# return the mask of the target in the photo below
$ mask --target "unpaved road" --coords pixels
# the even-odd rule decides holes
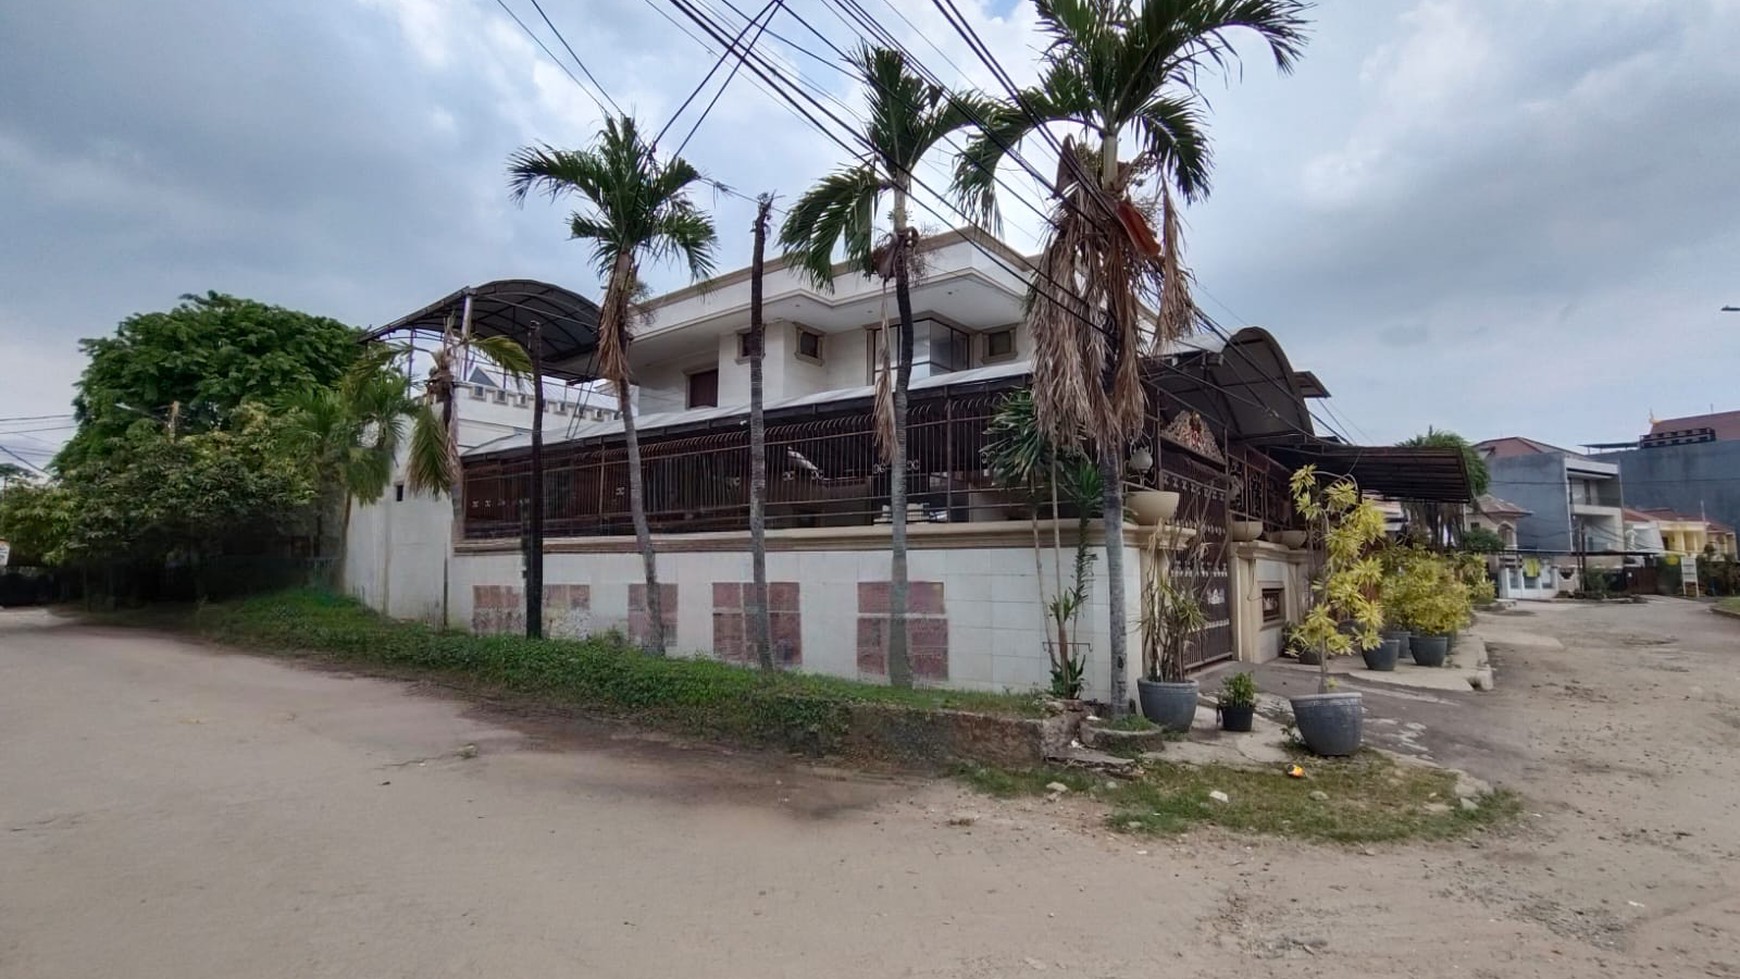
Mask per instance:
[[[946,783],[853,776],[774,759],[654,742],[608,728],[496,715],[414,685],[341,675],[137,633],[86,628],[33,612],[0,612],[0,978],[313,977],[766,977],[1247,976],[1740,976],[1740,818],[1740,624],[1667,600],[1641,606],[1548,606],[1494,623],[1518,642],[1498,645],[1499,691],[1430,703],[1426,747],[1526,794],[1532,815],[1518,830],[1461,843],[1348,849],[1197,833],[1173,842],[1112,838],[1070,803],[991,803]],[[975,811],[971,826],[949,825],[951,813]]]

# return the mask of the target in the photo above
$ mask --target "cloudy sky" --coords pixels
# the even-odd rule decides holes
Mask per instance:
[[[1740,291],[1740,121],[1740,1],[1721,0],[1324,0],[1300,70],[1284,78],[1253,56],[1238,80],[1209,85],[1218,163],[1212,196],[1189,213],[1188,248],[1205,308],[1225,325],[1263,324],[1334,392],[1329,419],[1360,441],[1390,442],[1437,424],[1477,438],[1516,433],[1564,443],[1636,437],[1649,418],[1740,407],[1733,382],[1740,355]],[[0,16],[0,445],[41,464],[67,432],[65,414],[80,365],[77,338],[104,334],[130,312],[170,307],[181,293],[218,289],[362,324],[386,322],[461,285],[507,276],[546,278],[595,294],[598,284],[555,207],[508,202],[502,162],[529,141],[578,146],[596,129],[601,110],[492,0],[155,0],[7,0]],[[545,9],[616,103],[660,127],[711,64],[668,0],[544,0]],[[746,72],[735,81],[684,153],[725,185],[794,197],[843,152],[752,84]],[[927,0],[865,0],[865,6],[941,76],[988,88],[996,84]],[[1030,78],[1035,42],[1030,9],[1010,0],[956,0],[1017,79]],[[811,82],[851,104],[857,95],[835,66],[769,37],[765,43]],[[747,262],[750,205],[725,195],[716,201],[726,268]],[[790,8],[841,45],[851,36],[824,0],[791,0]],[[828,53],[797,19],[782,13],[773,28],[791,42]],[[1033,246],[1033,214],[1009,204],[1011,242]],[[564,57],[528,0],[503,0]]]

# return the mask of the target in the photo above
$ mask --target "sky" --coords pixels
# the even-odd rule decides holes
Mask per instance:
[[[1740,301],[1740,72],[1740,0],[1325,0],[1311,12],[1313,36],[1295,73],[1283,75],[1254,47],[1233,79],[1205,81],[1216,164],[1211,195],[1187,212],[1186,253],[1203,307],[1225,327],[1266,326],[1300,369],[1313,369],[1335,396],[1318,413],[1357,442],[1388,443],[1436,425],[1476,439],[1516,433],[1566,445],[1637,437],[1650,419],[1740,407],[1733,380],[1740,357]],[[0,430],[0,448],[41,466],[65,437],[81,338],[107,334],[129,313],[170,308],[183,293],[219,290],[366,325],[387,322],[461,286],[502,277],[544,278],[596,296],[601,286],[584,248],[566,240],[564,209],[539,198],[512,204],[503,169],[510,152],[529,143],[583,146],[598,129],[602,108],[509,18],[512,10],[579,74],[529,0],[153,0],[11,0],[0,6]],[[670,119],[713,62],[669,0],[542,0],[545,11],[613,101],[677,144],[713,92]],[[741,73],[683,150],[709,177],[749,195],[771,189],[788,203],[846,154]],[[821,90],[855,108],[861,95],[806,24],[845,48],[852,37],[826,0],[791,0],[760,45]],[[863,6],[945,81],[999,92],[998,82],[928,0],[864,0]],[[1016,82],[1032,79],[1039,40],[1026,2],[955,0]],[[752,204],[710,193],[721,236],[721,268],[747,265]],[[1036,213],[1011,200],[1004,235],[1023,251],[1039,243]],[[933,231],[962,221],[933,199],[918,220]],[[1008,188],[1027,201],[1041,196],[1012,169]],[[947,162],[940,155],[919,177],[941,187]],[[675,271],[650,269],[655,288],[683,285]]]

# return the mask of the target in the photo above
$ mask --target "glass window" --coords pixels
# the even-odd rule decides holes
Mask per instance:
[[[822,361],[823,339],[822,334],[799,328],[796,334],[796,344],[795,353],[798,358],[816,361]]]
[[[1015,352],[1015,332],[1013,328],[990,332],[985,335],[985,342],[986,348],[985,355],[987,359],[1012,356]]]

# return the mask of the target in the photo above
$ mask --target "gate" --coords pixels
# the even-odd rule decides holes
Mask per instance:
[[[1181,500],[1174,522],[1193,528],[1202,545],[1187,546],[1174,555],[1171,573],[1174,583],[1196,596],[1203,609],[1206,624],[1185,656],[1186,670],[1195,671],[1234,656],[1228,565],[1227,521],[1229,480],[1220,468],[1179,451],[1168,451],[1162,463],[1161,488],[1180,492]]]

